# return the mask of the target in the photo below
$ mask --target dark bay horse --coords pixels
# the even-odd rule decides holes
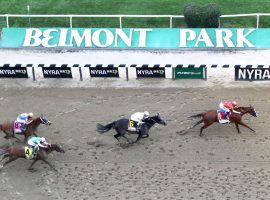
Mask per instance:
[[[255,132],[254,130],[242,121],[242,116],[248,113],[249,114],[254,117],[257,117],[257,114],[255,110],[252,106],[248,106],[250,107],[238,107],[234,109],[236,111],[241,113],[236,113],[231,111],[231,119],[230,121],[235,124],[238,133],[241,133],[239,129],[239,124],[249,129],[254,132]],[[202,131],[208,127],[209,126],[216,122],[219,122],[218,117],[217,110],[210,110],[208,111],[191,116],[189,116],[193,118],[196,117],[202,117],[202,119],[195,124],[195,125],[188,129],[191,129],[201,123],[204,123],[200,130],[200,136],[203,136]]]
[[[25,158],[26,160],[25,145],[21,144],[22,145],[13,145],[8,147],[4,149],[0,149],[0,155],[3,155],[3,157],[0,162],[4,160],[5,158],[9,158],[3,165],[3,167],[9,163],[19,158]],[[47,155],[54,151],[62,153],[66,152],[57,144],[51,144],[46,148],[41,148],[40,146],[40,150],[38,152],[36,157],[32,158],[33,162],[32,163],[28,169],[30,170],[33,169],[33,165],[39,160],[41,160],[47,164],[53,169],[56,171],[56,170],[49,161],[45,160],[47,159]]]
[[[30,135],[36,135],[36,133],[37,129],[40,124],[51,125],[51,123],[42,113],[41,116],[34,119],[31,123],[27,125],[27,127],[25,131],[19,134],[23,134],[25,138],[25,143]],[[17,139],[18,140],[20,139],[18,138],[17,138],[14,132],[14,121],[10,122],[11,121],[7,121],[0,124],[0,130],[1,130],[6,134],[4,138],[8,139],[12,137]]]
[[[127,131],[128,132],[138,134],[138,136],[135,142],[131,142],[134,143],[138,142],[141,138],[143,138],[149,137],[149,131],[153,125],[154,126],[157,123],[165,126],[167,125],[165,121],[163,120],[159,114],[156,115],[151,117],[150,117],[144,120],[144,123],[143,123],[139,132],[133,131],[128,131],[128,129],[129,119],[124,119],[126,118],[120,119],[104,126],[100,124],[97,124],[97,131],[100,133],[104,133],[108,131],[113,128],[114,129],[116,130],[117,134],[114,135],[114,136],[120,143],[119,138],[119,137],[123,137],[128,140],[125,135]]]

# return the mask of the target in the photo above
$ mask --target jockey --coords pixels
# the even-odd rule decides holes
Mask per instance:
[[[43,137],[34,136],[32,137],[28,140],[28,145],[32,146],[33,148],[34,146],[33,151],[34,155],[36,156],[39,150],[39,147],[46,148],[48,147],[49,143],[47,143],[45,138]]]
[[[33,120],[33,116],[34,116],[32,112],[28,113],[23,113],[18,116],[16,121],[22,124],[22,131],[26,130],[28,124],[30,124]]]
[[[238,105],[236,101],[223,101],[225,102],[220,102],[219,106],[221,110],[223,110],[225,113],[225,118],[229,119],[228,118],[228,114],[230,113],[230,109],[231,110],[236,113],[240,113],[236,111],[233,109],[238,107]]]
[[[143,111],[145,112],[137,112],[131,115],[130,120],[132,120],[136,122],[137,122],[136,131],[139,132],[139,130],[142,124],[143,124],[143,120],[147,119],[148,117],[149,119],[149,112],[147,111]]]

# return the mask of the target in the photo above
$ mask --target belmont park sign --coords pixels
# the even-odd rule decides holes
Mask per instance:
[[[222,28],[216,29],[190,29],[168,28],[155,28],[151,29],[143,28],[125,28],[121,29],[113,28],[4,28],[1,35],[0,44],[0,48],[55,48],[106,48],[121,49],[125,48],[136,49],[159,49],[166,48],[170,49],[185,48],[270,48],[270,29],[236,29],[238,28],[226,29]]]

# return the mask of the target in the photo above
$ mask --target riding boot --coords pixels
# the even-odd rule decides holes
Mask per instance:
[[[228,120],[229,120],[228,117],[228,111],[225,111],[225,119]]]
[[[36,146],[34,148],[33,155],[34,153],[34,157],[36,157],[38,152],[39,148],[40,147]]]
[[[22,126],[21,124],[21,131],[24,132],[27,128],[27,124],[23,124]]]

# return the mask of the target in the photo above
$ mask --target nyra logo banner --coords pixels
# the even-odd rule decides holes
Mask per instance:
[[[113,28],[4,28],[0,43],[0,48],[68,48],[98,48],[121,49],[125,48],[130,49],[165,49],[194,48],[270,48],[270,29],[248,29],[232,28],[228,29],[224,28],[208,29],[202,29],[198,28],[194,29],[166,28],[125,28],[121,29]]]
[[[270,68],[235,68],[235,80],[246,80],[250,81],[263,80],[270,80]]]
[[[27,69],[26,67],[0,67],[0,78],[28,78],[28,74]]]
[[[89,67],[90,75],[92,77],[117,77],[115,78],[119,77],[119,72],[117,67],[110,66],[110,65],[107,67],[102,67],[102,65],[98,65],[95,67]]]
[[[164,68],[158,67],[137,67],[136,70],[137,78],[165,78],[165,68],[163,67]]]
[[[70,67],[42,67],[42,71],[43,71],[44,78],[72,78],[72,74],[71,69]]]

